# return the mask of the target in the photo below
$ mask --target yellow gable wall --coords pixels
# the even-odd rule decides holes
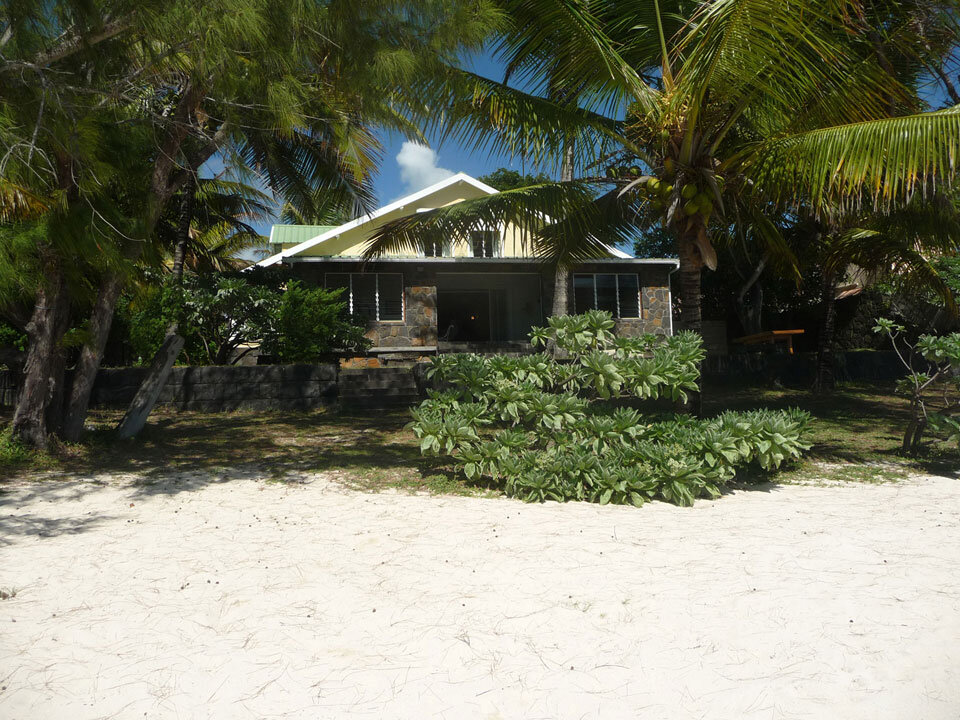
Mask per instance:
[[[413,214],[422,209],[432,209],[483,196],[483,191],[467,183],[458,182],[378,218],[374,221],[345,231],[338,236],[329,238],[301,252],[297,256],[335,256],[356,257],[361,255],[367,242],[378,228],[390,221]],[[522,239],[522,233],[515,226],[509,225],[502,230],[502,257],[527,257],[532,256]],[[457,257],[467,257],[471,255],[468,243],[464,238],[453,243],[453,254]],[[391,253],[386,257],[410,257],[414,256],[409,253]],[[281,245],[283,251],[292,248],[292,244]]]

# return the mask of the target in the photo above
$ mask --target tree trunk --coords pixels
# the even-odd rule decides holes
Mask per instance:
[[[760,280],[766,266],[768,257],[764,256],[755,267],[751,275],[738,292],[736,312],[745,334],[750,335],[760,332],[762,327],[763,286]]]
[[[560,316],[569,314],[569,291],[570,275],[568,269],[558,260],[554,272],[554,293],[552,305],[551,316]],[[570,139],[564,149],[564,157],[561,169],[561,182],[569,182],[573,180],[574,170],[574,143]]]
[[[818,348],[816,375],[813,389],[815,393],[828,393],[835,388],[834,366],[834,344],[836,301],[836,286],[835,277],[832,272],[826,272],[823,279],[822,315]]]
[[[88,342],[84,344],[76,367],[68,405],[60,436],[65,440],[75,442],[80,438],[87,415],[92,391],[111,327],[115,309],[123,285],[121,277],[112,273],[103,280],[90,318]]]
[[[48,433],[46,421],[46,413],[51,393],[51,375],[55,368],[55,360],[62,337],[63,322],[61,317],[68,314],[68,300],[61,271],[57,263],[47,261],[46,266],[46,282],[39,288],[34,309],[26,328],[29,346],[23,369],[23,382],[12,423],[12,434],[14,439],[42,450],[48,449]]]
[[[54,334],[58,339],[50,361],[48,393],[48,401],[46,411],[46,430],[48,435],[59,434],[63,418],[64,411],[66,387],[65,383],[66,367],[66,353],[60,342],[69,328],[70,315],[68,301],[64,301],[63,306],[56,314]]]
[[[554,283],[554,291],[552,303],[551,316],[559,316],[569,314],[569,272],[558,264],[555,266]]]
[[[173,258],[172,271],[173,278],[179,283],[182,278],[186,251],[190,237],[190,231],[193,215],[196,187],[196,177],[191,173],[184,186],[178,221],[176,241]]]
[[[702,336],[701,295],[701,278],[702,260],[696,242],[696,230],[692,232],[684,232],[678,239],[679,269],[680,279],[681,321],[684,330],[694,331]],[[687,393],[689,399],[680,407],[683,411],[698,417],[702,416],[702,397],[700,391]]]
[[[121,439],[132,438],[142,430],[148,418],[186,340],[179,334],[179,325],[175,322],[168,329],[164,341],[154,357],[149,370],[118,428],[118,434]],[[178,221],[176,242],[172,275],[177,284],[182,280],[185,250],[188,242],[193,213],[195,190],[195,178],[192,174],[184,188]]]
[[[167,380],[173,365],[184,344],[184,338],[175,332],[175,325],[168,333],[163,343],[154,358],[147,375],[118,427],[117,434],[120,439],[132,438],[141,431],[158,398],[159,394]]]

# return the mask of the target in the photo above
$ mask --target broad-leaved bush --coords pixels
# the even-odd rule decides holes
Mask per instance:
[[[751,464],[770,472],[797,458],[808,448],[805,438],[810,416],[798,410],[778,411],[726,412],[708,421],[667,413],[648,417],[629,405],[637,400],[685,400],[687,392],[698,390],[699,365],[704,355],[700,336],[688,331],[669,337],[646,335],[636,338],[616,337],[610,312],[592,311],[581,315],[550,318],[548,327],[532,330],[531,341],[549,351],[521,356],[442,355],[432,360],[426,373],[435,385],[426,401],[412,411],[412,428],[423,454],[448,456],[468,479],[500,482],[508,495],[528,501],[576,500],[639,505],[653,498],[688,506],[698,497],[717,497],[738,471]]]

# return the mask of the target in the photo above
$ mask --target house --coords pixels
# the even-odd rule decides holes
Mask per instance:
[[[552,307],[554,270],[531,256],[516,227],[493,227],[431,246],[417,255],[390,255],[365,263],[361,257],[367,242],[380,225],[399,217],[498,192],[494,188],[461,173],[340,226],[273,226],[270,238],[275,254],[258,263],[261,267],[284,263],[305,282],[343,288],[352,314],[367,318],[373,353],[389,357],[449,350],[480,350],[526,342],[530,327],[543,324]],[[568,313],[597,308],[613,312],[619,334],[672,333],[669,276],[679,265],[675,259],[636,258],[611,248],[611,256],[576,267],[570,277]]]

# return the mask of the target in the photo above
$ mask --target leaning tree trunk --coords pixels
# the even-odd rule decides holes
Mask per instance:
[[[29,346],[23,369],[23,382],[12,423],[12,434],[15,439],[39,449],[46,450],[48,446],[47,411],[51,397],[51,376],[56,370],[56,360],[65,328],[64,317],[68,316],[68,300],[61,270],[55,261],[46,262],[45,282],[39,289],[34,309],[26,328]]]
[[[836,302],[836,285],[834,273],[826,272],[823,279],[822,300],[822,312],[815,379],[813,389],[815,393],[827,393],[834,389],[835,385],[834,366],[834,345]]]
[[[168,328],[163,342],[152,362],[148,372],[117,429],[119,438],[123,439],[135,437],[143,428],[168,378],[176,360],[186,341],[180,334],[178,322],[174,321]],[[173,278],[178,284],[182,279],[185,252],[189,238],[190,226],[192,222],[196,183],[195,176],[191,174],[183,189],[177,231],[176,245],[174,255]]]
[[[76,441],[80,438],[88,412],[90,399],[112,324],[117,301],[123,285],[122,276],[112,273],[103,279],[91,316],[89,327],[89,338],[83,347],[75,371],[71,391],[60,436],[66,441]]]

